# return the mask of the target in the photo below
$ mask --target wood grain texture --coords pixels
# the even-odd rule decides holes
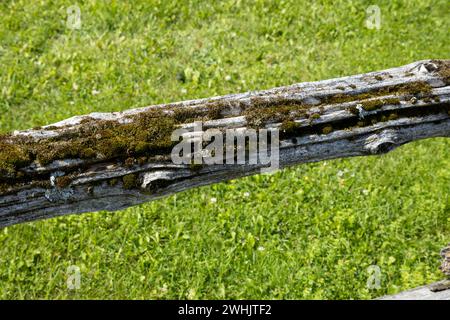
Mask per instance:
[[[122,209],[191,188],[258,173],[266,165],[256,164],[203,165],[173,164],[167,148],[152,149],[159,141],[168,138],[159,131],[138,121],[139,117],[159,113],[156,123],[169,120],[173,128],[192,128],[194,121],[201,121],[204,129],[215,128],[223,132],[227,129],[260,128],[280,130],[279,163],[281,167],[336,158],[382,154],[411,141],[427,138],[450,136],[450,113],[449,60],[426,60],[382,71],[321,81],[301,83],[267,90],[159,105],[119,112],[90,114],[71,118],[46,127],[14,132],[1,138],[6,149],[18,146],[17,152],[26,152],[27,162],[8,167],[0,176],[0,227],[67,214],[105,210],[112,211]],[[104,141],[102,135],[95,130],[106,127],[108,132],[130,127],[134,123],[138,124],[131,132],[137,137],[146,132],[150,150],[138,154],[136,146],[123,146],[117,153],[101,151],[96,145]],[[80,144],[89,146],[89,156],[76,149]],[[127,179],[132,177],[132,187],[127,187]],[[55,152],[53,159],[46,155]],[[134,138],[126,140],[131,145]],[[3,158],[9,160],[8,155],[4,153]]]

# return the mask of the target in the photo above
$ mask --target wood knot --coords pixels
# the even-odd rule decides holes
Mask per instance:
[[[392,150],[396,147],[396,133],[391,130],[372,135],[367,138],[366,141],[365,149],[371,153],[369,154],[381,154],[386,153]]]
[[[438,67],[435,63],[431,62],[425,62],[417,65],[409,71],[415,74],[422,75],[428,74],[434,72],[438,71]]]

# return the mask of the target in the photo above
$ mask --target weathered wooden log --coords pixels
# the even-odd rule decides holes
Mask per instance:
[[[174,164],[170,153],[177,142],[171,140],[172,133],[179,128],[192,129],[195,122],[201,122],[204,129],[217,129],[219,133],[227,133],[231,129],[265,129],[279,133],[278,153],[280,167],[334,158],[381,154],[408,142],[425,138],[450,136],[450,60],[426,60],[387,70],[323,81],[302,83],[268,90],[153,106],[120,112],[98,113],[75,117],[50,125],[0,136],[0,227],[64,214],[90,212],[100,210],[118,210],[190,188],[245,176],[259,172],[271,164],[250,162],[251,154],[242,164],[206,164],[186,163]],[[225,141],[225,148],[235,148],[234,141]],[[198,141],[199,135],[193,134],[192,141]],[[275,142],[270,140],[272,148]]]
[[[439,287],[446,284],[446,280],[443,281],[437,282],[432,284],[423,286],[409,290],[401,292],[397,294],[392,295],[384,296],[377,300],[450,300],[450,287],[447,286],[444,290],[436,290],[433,288]]]
[[[442,263],[441,264],[440,269],[444,275],[448,277],[450,281],[450,242],[446,247],[441,250],[440,254],[442,259]]]

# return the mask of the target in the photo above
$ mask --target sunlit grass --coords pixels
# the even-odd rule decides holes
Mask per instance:
[[[439,280],[439,249],[450,241],[450,141],[440,138],[406,145],[385,156],[347,159],[298,166],[269,175],[261,175],[188,191],[151,203],[114,213],[92,213],[18,225],[0,230],[0,298],[192,298],[261,298],[312,299],[371,298]],[[74,115],[97,111],[114,111],[153,104],[232,93],[353,74],[392,67],[427,58],[449,58],[449,14],[447,1],[377,1],[382,13],[380,31],[365,28],[366,9],[372,1],[209,1],[175,2],[162,0],[101,3],[92,1],[2,1],[0,5],[0,132],[48,124]],[[81,8],[81,30],[69,30],[66,25],[66,8],[76,3]],[[67,268],[72,264],[81,268],[81,289],[67,290]],[[381,286],[379,290],[367,288],[370,265],[380,266]],[[187,74],[185,83],[176,79],[180,72]]]

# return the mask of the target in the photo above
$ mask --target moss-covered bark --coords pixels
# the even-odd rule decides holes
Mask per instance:
[[[102,163],[118,161],[125,167],[141,166],[159,156],[168,156],[176,142],[171,141],[171,133],[181,125],[198,121],[204,122],[238,116],[245,116],[245,126],[251,128],[263,128],[269,125],[278,125],[283,139],[313,134],[329,134],[337,130],[351,130],[352,128],[370,126],[380,122],[391,121],[404,117],[423,116],[444,111],[449,112],[449,102],[441,103],[439,95],[433,94],[433,87],[423,79],[415,80],[403,73],[404,80],[393,84],[393,76],[388,72],[382,72],[377,75],[364,77],[353,83],[309,91],[303,88],[293,89],[288,87],[275,89],[275,94],[255,94],[246,99],[239,97],[205,100],[195,105],[183,104],[171,104],[150,108],[123,116],[115,120],[106,120],[85,116],[77,123],[64,126],[49,126],[33,130],[44,132],[55,132],[54,136],[37,139],[35,135],[8,134],[0,136],[0,193],[5,192],[15,186],[32,183],[46,183],[49,177],[47,171],[39,172],[26,169],[33,165],[47,166],[57,160],[82,159],[82,164],[69,170],[64,177],[57,178],[56,185],[61,189],[71,184],[71,172],[93,163]],[[430,80],[440,79],[446,83],[449,73],[449,61],[434,61]],[[323,116],[335,106],[339,110],[348,111],[348,116],[342,119],[323,120]],[[128,176],[123,180],[124,188],[132,188],[138,184]],[[367,85],[365,81],[376,81],[377,87]],[[406,103],[415,107],[403,108]],[[385,84],[383,79],[390,79]]]

